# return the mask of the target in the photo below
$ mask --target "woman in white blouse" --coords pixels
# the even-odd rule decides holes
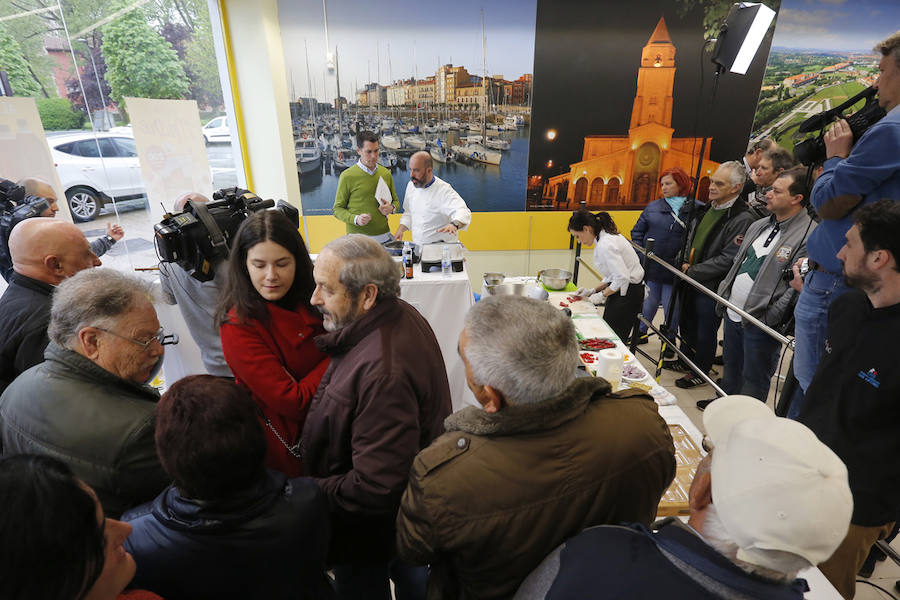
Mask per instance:
[[[585,210],[579,210],[574,212],[568,224],[568,231],[584,246],[594,245],[593,260],[596,268],[604,277],[600,285],[595,288],[580,288],[577,295],[588,296],[593,304],[600,304],[602,297],[606,298],[603,319],[626,345],[644,299],[643,270],[636,252],[625,237],[620,234],[608,212],[600,212],[595,215]]]

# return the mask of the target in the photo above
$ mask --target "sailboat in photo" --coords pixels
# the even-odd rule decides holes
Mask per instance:
[[[452,150],[458,155],[482,163],[494,165],[499,165],[501,161],[501,152],[490,149],[480,143],[467,142],[462,145],[453,145]],[[482,8],[481,12],[482,28],[483,69],[482,84],[482,112],[480,128],[480,134],[483,141],[486,137],[486,122],[487,100],[486,83],[487,79],[486,72],[486,44],[484,32],[484,12]]]

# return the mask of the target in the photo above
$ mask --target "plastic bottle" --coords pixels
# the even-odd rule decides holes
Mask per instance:
[[[404,246],[402,252],[402,259],[404,271],[404,275],[406,279],[413,279],[413,257],[410,242],[404,242]]]
[[[441,268],[442,274],[444,278],[449,278],[452,272],[452,268],[450,254],[450,250],[449,246],[445,244],[442,248],[442,253]]]

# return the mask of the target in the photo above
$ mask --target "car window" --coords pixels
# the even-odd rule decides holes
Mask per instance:
[[[207,124],[206,128],[217,128],[221,126],[223,121],[222,117],[219,117],[214,119]]]
[[[65,153],[72,155],[77,155],[74,142],[69,142],[67,143],[61,144],[54,147],[54,149],[60,152]]]
[[[127,157],[137,157],[136,146],[134,140],[130,138],[113,138],[118,149],[118,156]]]
[[[102,138],[98,140],[87,139],[74,142],[75,154],[85,157],[115,157],[119,155],[117,150],[111,139],[107,138]],[[99,143],[99,155],[98,152],[98,141]]]

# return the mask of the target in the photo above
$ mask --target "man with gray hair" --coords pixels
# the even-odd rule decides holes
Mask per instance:
[[[162,332],[154,309],[151,284],[107,268],[86,269],[60,283],[53,296],[46,361],[22,373],[0,396],[0,450],[5,454],[33,453],[52,456],[68,464],[76,475],[95,490],[106,515],[115,518],[128,508],[152,500],[169,483],[156,455],[154,440],[154,413],[159,394],[149,385],[161,364],[165,345],[177,343],[177,339]]]
[[[727,396],[714,401],[702,416],[712,450],[699,464],[689,491],[690,517],[687,526],[675,517],[656,522],[649,530],[642,525],[592,527],[555,549],[525,581],[513,600],[572,600],[585,598],[584,590],[599,589],[609,598],[764,598],[768,600],[802,600],[807,582],[796,578],[799,572],[822,562],[837,549],[849,527],[853,504],[846,465],[809,428],[792,420],[776,417],[768,407],[749,396]]]
[[[314,478],[329,498],[331,509],[332,541],[329,553],[339,599],[390,598],[389,579],[393,579],[399,598],[424,598],[424,569],[413,569],[395,559],[395,518],[415,455],[441,433],[443,420],[451,413],[451,398],[442,354],[430,325],[414,308],[399,298],[401,269],[381,245],[366,235],[352,234],[329,243],[317,257],[313,273],[316,286],[310,302],[323,314],[326,334],[316,338],[316,345],[332,359],[310,406],[300,439],[304,472]]]
[[[744,234],[755,218],[749,211],[747,204],[739,195],[746,179],[743,165],[735,160],[720,165],[710,178],[709,203],[700,209],[689,226],[687,255],[683,257],[682,271],[714,293],[731,268],[734,258],[742,244]],[[683,340],[682,349],[703,373],[709,372],[715,356],[716,340],[720,320],[716,313],[716,302],[711,297],[685,286],[682,299],[682,309],[679,324]],[[688,389],[706,383],[697,373],[689,373],[674,382],[678,387]],[[683,362],[679,359],[664,362],[664,367],[675,370],[688,371]]]
[[[649,524],[656,514],[658,502],[675,475],[674,447],[668,428],[651,397],[638,391],[611,393],[610,383],[601,378],[575,378],[579,352],[572,321],[546,303],[522,297],[494,297],[482,299],[468,312],[458,345],[469,386],[481,407],[467,407],[445,420],[446,433],[416,457],[397,521],[398,552],[405,561],[430,566],[428,598],[510,598],[521,582],[554,547],[589,526],[626,521]]]

